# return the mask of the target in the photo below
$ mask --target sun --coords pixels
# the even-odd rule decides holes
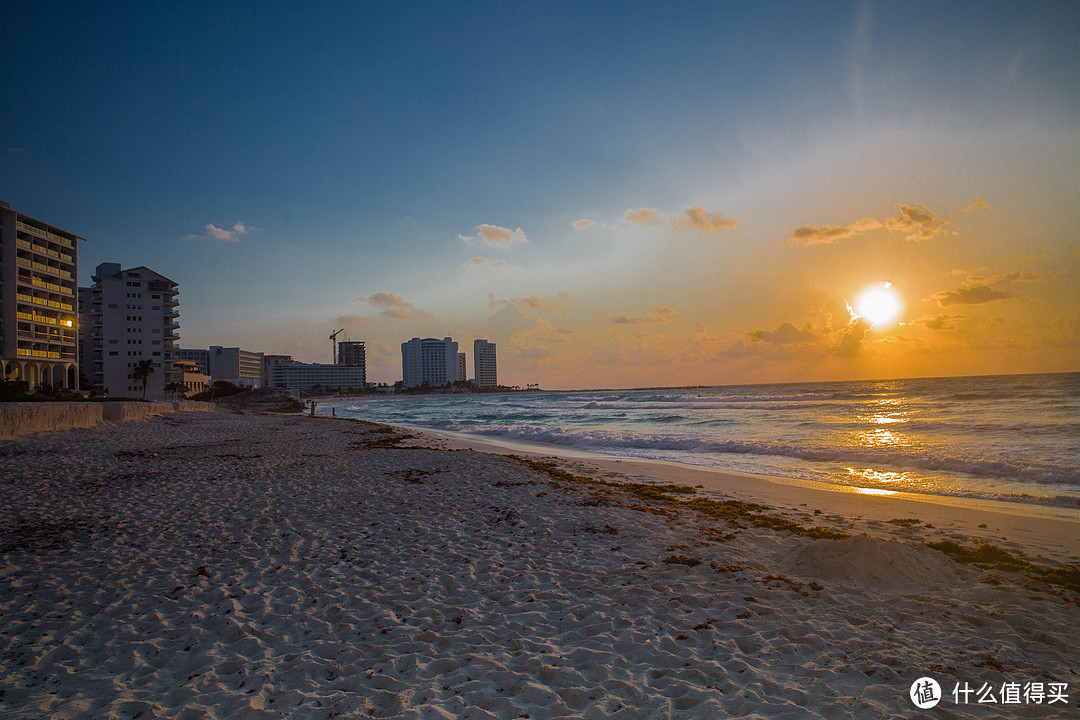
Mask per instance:
[[[891,283],[883,282],[874,285],[862,291],[856,301],[854,309],[858,316],[869,321],[873,327],[888,325],[896,319],[903,307],[902,303],[897,293],[891,289]]]

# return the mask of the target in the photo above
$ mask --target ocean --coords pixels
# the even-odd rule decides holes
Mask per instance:
[[[581,392],[539,392],[375,397],[319,403],[319,415],[336,409],[337,415],[509,441],[526,441],[619,457],[665,460],[757,474],[782,476],[882,491],[901,491],[1080,507],[1080,373],[757,385]]]

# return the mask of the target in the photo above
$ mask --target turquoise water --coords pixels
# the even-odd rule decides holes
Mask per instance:
[[[732,386],[682,389],[382,397],[320,403],[318,411],[389,423],[454,431],[473,435],[552,444],[621,457],[657,459],[877,489],[964,496],[1080,507],[1080,373],[1067,374]]]

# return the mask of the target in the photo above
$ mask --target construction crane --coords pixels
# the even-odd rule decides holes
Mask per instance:
[[[332,342],[332,364],[337,364],[337,354],[336,347],[337,343],[336,338],[340,333],[344,332],[344,328],[332,332],[329,338]]]

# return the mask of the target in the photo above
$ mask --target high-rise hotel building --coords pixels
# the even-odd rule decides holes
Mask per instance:
[[[477,387],[494,387],[498,386],[496,362],[496,344],[477,338],[474,342],[474,359],[475,381]]]
[[[79,389],[79,368],[77,344],[77,244],[81,237],[13,210],[6,202],[0,202],[0,345],[2,349],[4,378],[29,382],[31,389],[43,383],[70,389]]]
[[[138,267],[125,270],[118,263],[104,263],[97,266],[92,287],[79,289],[84,301],[82,327],[80,333],[89,365],[84,371],[94,388],[113,397],[142,397],[142,383],[131,376],[142,360],[152,360],[154,371],[149,377],[146,394],[147,399],[161,399],[165,397],[165,386],[182,380],[182,371],[173,364],[175,344],[178,339],[178,283],[146,267]]]
[[[431,387],[443,387],[456,381],[458,377],[458,344],[448,336],[441,340],[430,338],[414,338],[401,345],[402,354],[403,384],[406,388],[420,387],[426,384]]]

